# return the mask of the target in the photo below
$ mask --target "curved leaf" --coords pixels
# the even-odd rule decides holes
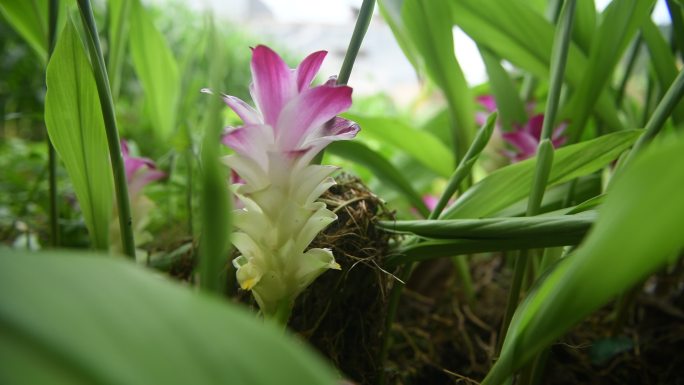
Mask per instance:
[[[489,216],[505,208],[528,195],[531,189],[536,159],[535,157],[497,170],[473,186],[458,198],[456,202],[445,211],[443,217],[448,219],[461,218],[476,218]],[[553,164],[548,181],[547,186],[555,185],[597,171],[616,158],[623,151],[630,147],[641,134],[641,130],[630,130],[618,132],[600,137],[596,139],[561,148],[555,151]]]
[[[53,384],[222,384],[266,385],[275,384],[335,384],[335,375],[319,358],[272,325],[259,320],[233,305],[174,283],[128,261],[73,252],[27,253],[3,252],[0,256],[0,383]]]
[[[109,223],[113,208],[112,198],[113,184],[103,117],[97,89],[91,66],[72,20],[68,20],[62,33],[58,40],[47,69],[47,90],[45,106],[45,121],[50,139],[64,163],[75,190],[94,248],[107,249],[108,243]]]
[[[681,231],[684,226],[684,201],[678,193],[684,190],[684,141],[680,139],[660,146],[651,146],[636,158],[634,162],[616,177],[609,189],[595,226],[585,241],[574,254],[561,261],[535,289],[517,310],[506,337],[501,355],[482,385],[501,384],[516,370],[526,363],[539,351],[550,344],[576,323],[620,293],[671,261],[684,248],[684,238]]]

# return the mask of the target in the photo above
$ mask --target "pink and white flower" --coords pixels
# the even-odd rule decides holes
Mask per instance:
[[[512,131],[506,132],[502,132],[503,139],[512,146],[515,150],[504,150],[502,153],[514,162],[522,161],[535,155],[540,140],[544,117],[544,114],[532,114],[534,107],[534,102],[527,105],[528,115],[531,115],[527,122],[523,124],[514,123]],[[562,135],[567,127],[567,123],[560,123],[553,131],[551,139],[552,143],[556,148],[561,146],[566,142],[566,138]],[[489,113],[494,112],[497,108],[495,100],[491,95],[484,95],[477,98],[478,103],[484,107]],[[476,120],[481,126],[486,120],[487,114],[481,112],[476,114]]]
[[[304,59],[297,68],[291,69],[271,48],[261,45],[254,48],[251,64],[253,82],[250,89],[256,108],[233,96],[223,95],[224,101],[243,121],[243,126],[227,128],[222,142],[236,152],[226,158],[226,162],[237,175],[233,189],[242,207],[235,212],[235,231],[232,241],[241,254],[233,261],[241,288],[252,291],[263,313],[267,316],[288,312],[297,296],[318,276],[328,269],[340,269],[329,249],[306,249],[317,234],[337,217],[317,198],[335,183],[330,176],[336,167],[309,164],[314,156],[333,141],[353,139],[359,129],[357,123],[336,116],[351,107],[352,88],[344,85],[336,85],[334,79],[316,87],[309,87],[327,54],[323,51],[315,52]]]
[[[128,188],[132,219],[132,224],[136,246],[144,244],[152,239],[152,235],[145,231],[150,219],[149,214],[155,206],[153,202],[143,194],[143,188],[150,183],[161,179],[165,177],[165,173],[157,169],[156,164],[150,158],[135,157],[131,156],[127,142],[122,139],[120,143],[123,158]],[[123,254],[123,248],[120,231],[118,217],[118,210],[114,210],[114,215],[110,223],[110,251],[114,253]],[[144,253],[140,252],[136,252],[136,257],[143,257]]]

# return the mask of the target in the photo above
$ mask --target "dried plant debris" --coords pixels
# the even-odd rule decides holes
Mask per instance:
[[[378,360],[389,292],[394,280],[392,273],[382,269],[382,260],[388,253],[391,235],[375,227],[376,221],[392,219],[392,215],[385,208],[382,201],[368,190],[361,180],[343,173],[337,179],[337,185],[333,186],[320,199],[339,216],[313,243],[312,247],[331,248],[342,270],[327,272],[317,279],[297,300],[289,326],[296,331],[326,356],[351,380],[362,384],[374,383],[380,364]]]

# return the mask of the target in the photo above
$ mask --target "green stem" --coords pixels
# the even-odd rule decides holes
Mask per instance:
[[[57,175],[57,155],[54,147],[48,135],[47,137],[48,155],[49,181],[49,194],[50,210],[49,214],[50,228],[50,243],[52,247],[58,247],[60,243],[59,226],[58,222],[59,218],[58,196]],[[48,41],[48,61],[54,49],[56,40],[59,5],[57,0],[49,0]]]
[[[464,180],[470,175],[471,169],[491,137],[498,114],[495,112],[490,115],[485,123],[478,132],[474,140],[456,169],[450,178],[448,183],[438,202],[433,210],[427,219],[438,219],[441,215],[448,202]]]
[[[375,0],[364,0],[361,7],[349,45],[347,49],[343,63],[337,80],[337,84],[347,84],[356,58],[363,40],[370,24],[375,4]]]
[[[264,313],[265,318],[275,321],[276,323],[284,328],[286,328],[294,305],[293,301],[288,298],[280,301],[277,306],[275,310],[272,314],[268,314]]]
[[[97,87],[104,120],[112,168],[120,229],[124,254],[131,258],[135,259],[135,245],[132,227],[131,213],[127,183],[114,109],[113,101],[106,69],[91,5],[89,0],[77,0],[87,36],[86,40]]]
[[[500,353],[510,322],[517,307],[524,275],[527,267],[528,251],[526,250],[521,250],[515,261],[513,278],[501,326],[496,350],[497,354]]]
[[[556,29],[551,57],[551,82],[544,117],[540,140],[537,150],[537,157],[534,180],[527,206],[527,216],[533,216],[539,212],[553,161],[554,150],[551,140],[554,123],[558,107],[571,35],[576,0],[567,0],[563,5]],[[518,303],[524,275],[527,270],[528,256],[528,250],[522,250],[515,264],[513,281],[502,324],[497,351],[500,351],[507,330]]]

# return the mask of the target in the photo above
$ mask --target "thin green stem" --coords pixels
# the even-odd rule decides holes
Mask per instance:
[[[49,181],[49,196],[50,210],[49,214],[50,230],[50,245],[53,247],[58,247],[60,243],[59,224],[58,190],[57,181],[57,165],[58,161],[55,149],[48,135],[47,137],[48,155]],[[48,40],[48,61],[54,49],[56,40],[57,28],[57,23],[59,8],[59,4],[57,0],[49,0]]]
[[[337,84],[346,84],[349,80],[353,66],[363,40],[370,24],[375,4],[375,0],[364,0],[361,7],[349,45],[347,49],[343,63],[337,80]]]
[[[131,258],[135,259],[135,244],[132,227],[131,213],[127,183],[120,143],[113,102],[106,69],[91,5],[89,0],[78,0],[78,5],[87,36],[86,40],[90,56],[104,120],[112,168],[120,229],[124,254]]]
[[[496,350],[497,354],[500,353],[510,322],[517,307],[523,279],[527,266],[528,254],[527,256],[528,250],[521,250],[515,261],[513,277],[501,326]]]
[[[200,211],[202,227],[199,254],[199,265],[200,289],[221,295],[228,279],[232,288],[235,278],[235,272],[232,265],[226,262],[230,253],[229,235],[231,231],[231,196],[227,186],[227,175],[225,167],[220,163],[220,145],[218,139],[221,135],[222,120],[221,115],[222,102],[220,98],[211,98],[204,122],[204,134],[201,152],[201,174]],[[210,86],[216,90],[220,85],[223,73],[223,51],[212,19],[210,26],[209,47],[214,54],[209,66]]]
[[[473,166],[476,161],[491,137],[498,116],[497,113],[492,113],[477,134],[474,140],[456,169],[450,178],[446,187],[434,209],[429,215],[428,219],[436,219],[440,217],[449,200],[453,195],[465,179],[469,176]]]
[[[571,35],[576,0],[568,0],[563,4],[556,29],[551,57],[551,82],[544,117],[540,140],[537,150],[537,158],[533,183],[527,206],[527,216],[533,216],[539,212],[553,162],[554,149],[551,140],[554,123],[558,107]],[[499,352],[519,300],[524,275],[528,268],[528,250],[522,250],[515,264],[513,281],[511,287],[497,347],[497,351]]]

